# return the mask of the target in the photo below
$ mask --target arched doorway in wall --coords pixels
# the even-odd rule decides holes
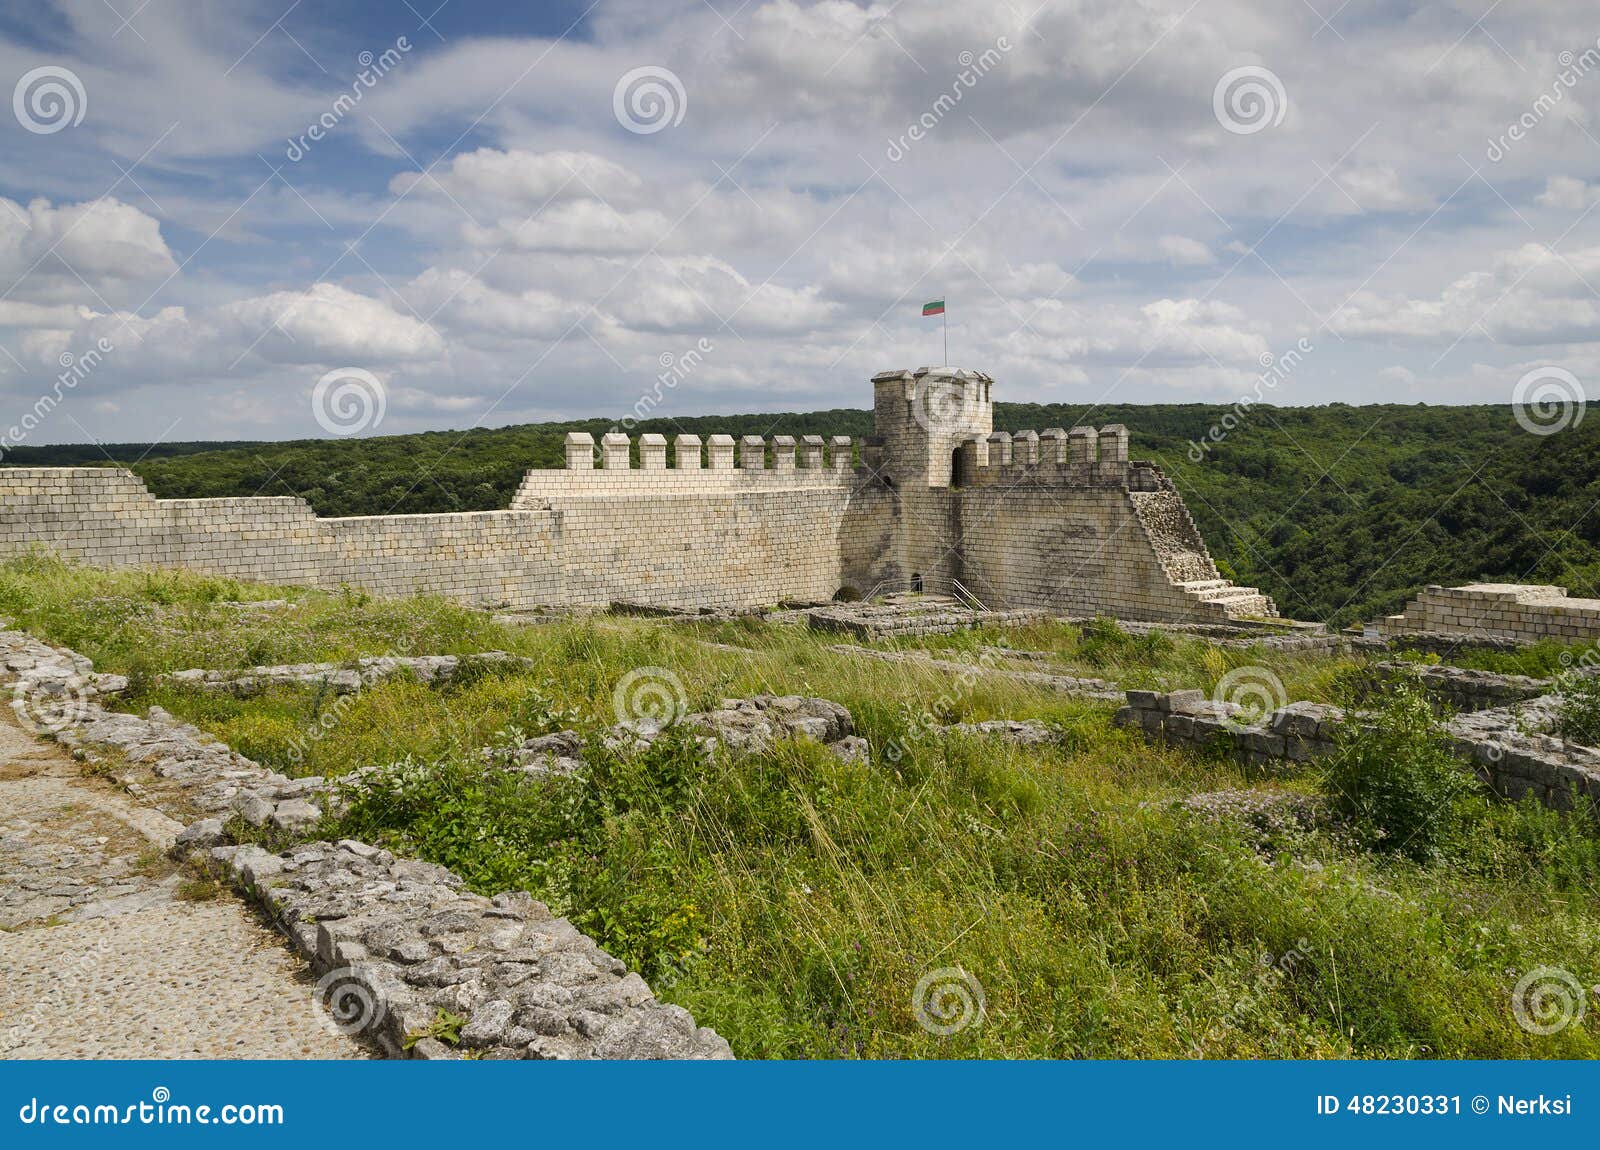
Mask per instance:
[[[951,463],[951,487],[961,487],[966,486],[970,478],[966,473],[962,449],[958,447],[952,452]]]
[[[920,594],[924,592],[924,582],[921,573],[913,573],[911,577],[911,593]]]

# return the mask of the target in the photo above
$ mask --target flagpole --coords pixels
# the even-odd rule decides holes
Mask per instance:
[[[944,366],[948,367],[948,319],[947,306],[941,312],[943,321],[944,351]]]

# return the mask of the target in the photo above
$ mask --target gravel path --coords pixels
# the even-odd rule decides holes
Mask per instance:
[[[178,897],[185,878],[164,854],[180,824],[142,805],[106,780],[85,775],[81,766],[53,744],[36,740],[16,725],[7,707],[0,709],[0,972],[0,1056],[18,1058],[369,1058],[368,1049],[334,1029],[298,959],[229,893],[204,902]]]

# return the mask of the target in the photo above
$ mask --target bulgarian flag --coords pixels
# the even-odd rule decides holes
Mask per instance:
[[[923,305],[922,314],[925,317],[945,314],[945,302],[942,298],[937,300],[929,301]]]

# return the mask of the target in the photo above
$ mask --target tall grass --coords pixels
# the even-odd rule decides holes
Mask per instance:
[[[1592,1057],[1600,1055],[1599,1011],[1549,1037],[1518,1027],[1510,994],[1521,972],[1548,965],[1600,982],[1600,838],[1588,822],[1542,809],[1463,799],[1456,833],[1425,861],[1365,848],[1337,826],[1258,840],[1244,827],[1191,812],[1178,801],[1196,792],[1252,787],[1312,791],[1312,778],[1252,783],[1229,761],[1162,748],[1109,725],[1111,707],[995,677],[964,683],[947,670],[849,656],[804,629],[756,622],[693,626],[601,617],[515,631],[451,605],[264,589],[189,576],[94,573],[35,560],[0,566],[0,608],[36,633],[91,654],[107,670],[141,670],[127,707],[161,703],[272,766],[337,776],[355,765],[394,764],[327,835],[364,837],[455,868],[480,892],[525,887],[579,925],[748,1057]],[[645,755],[618,756],[597,737],[613,721],[612,689],[628,670],[649,665],[678,675],[691,708],[761,691],[823,695],[848,705],[873,751],[868,763],[847,763],[803,740],[760,753],[707,756],[670,734]],[[437,688],[395,680],[353,696],[317,740],[303,738],[335,702],[315,686],[238,699],[158,684],[160,670],[377,654],[399,640],[425,651],[514,650],[532,665]],[[1174,686],[1210,686],[1244,655],[1192,640],[1129,644],[1110,631],[998,635],[1058,654],[1060,666],[1149,675]],[[588,738],[583,778],[538,780],[485,768],[480,750],[511,735],[572,726]],[[919,980],[936,975],[974,980],[985,1009],[959,1032],[942,1037],[920,1025],[914,1002]],[[1056,744],[1036,750],[950,732],[924,719],[938,697],[940,721],[1035,717],[1057,729]],[[1347,660],[1262,655],[1298,698],[1328,690]],[[287,597],[299,606],[258,618],[226,601]],[[947,655],[998,637],[970,636],[940,642]]]

